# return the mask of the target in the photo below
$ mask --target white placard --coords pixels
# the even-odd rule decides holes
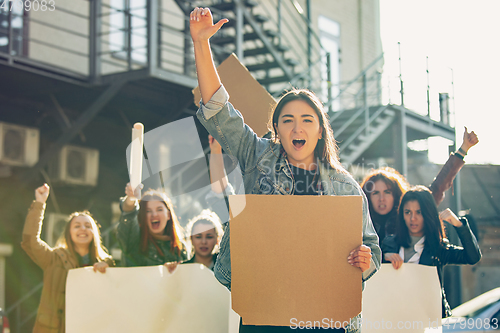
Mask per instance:
[[[436,267],[408,263],[404,263],[400,269],[396,270],[389,264],[382,264],[379,271],[367,281],[363,292],[362,333],[394,331],[412,332],[441,332],[441,322],[442,306],[440,285]]]
[[[92,267],[69,270],[66,289],[66,332],[77,333],[131,332],[154,333],[205,333],[223,332],[238,333],[239,316],[231,310],[230,299],[230,292],[215,279],[212,271],[199,264],[182,264],[171,274],[162,266],[115,268],[108,268],[105,274],[94,273]]]

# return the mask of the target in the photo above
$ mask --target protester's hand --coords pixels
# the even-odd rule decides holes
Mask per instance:
[[[384,256],[385,260],[390,261],[395,269],[399,269],[402,265],[403,264],[403,260],[399,254],[395,253],[385,253]]]
[[[180,262],[168,262],[163,265],[168,269],[169,273],[173,273]]]
[[[40,203],[45,204],[49,195],[50,189],[49,185],[45,183],[45,184],[41,186],[35,190],[35,200]]]
[[[216,154],[220,154],[222,153],[222,149],[220,145],[216,139],[215,141],[215,138],[209,134],[208,136],[209,144],[211,151],[211,153]]]
[[[439,216],[440,220],[445,221],[449,223],[458,228],[459,226],[460,228],[463,224],[462,223],[454,213],[448,208],[447,208],[439,214]]]
[[[370,266],[372,254],[371,256],[371,250],[368,246],[364,245],[361,245],[351,251],[347,259],[348,259],[349,264],[350,264],[355,267],[359,267],[360,268],[362,272],[366,271]]]
[[[131,183],[127,183],[125,190],[125,193],[128,199],[132,201],[134,200],[138,200],[140,195],[140,191],[143,187],[143,184],[139,184],[139,186],[135,189],[133,189]]]
[[[190,15],[190,31],[193,42],[203,41],[207,41],[211,37],[221,28],[223,24],[228,22],[229,20],[225,18],[221,20],[214,25],[213,20],[212,14],[209,8],[201,8],[197,7],[193,9]]]
[[[479,142],[478,138],[474,131],[468,132],[467,127],[464,126],[464,129],[463,142],[461,146],[461,148],[466,154],[468,151],[468,150]]]
[[[93,267],[94,272],[100,271],[98,272],[104,273],[106,272],[106,268],[109,267],[108,263],[104,262],[98,262],[94,264]]]

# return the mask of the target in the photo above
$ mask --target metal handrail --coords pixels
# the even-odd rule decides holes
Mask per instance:
[[[313,58],[310,66],[307,64],[302,62],[302,66],[306,68],[296,75],[290,82],[293,86],[302,79],[303,80],[310,78],[313,71],[319,71],[319,67],[316,66],[322,61],[321,53],[323,52],[328,53],[321,44],[319,36],[317,35],[308,19],[304,15],[299,12],[291,0],[289,1],[279,2],[276,6],[278,7],[280,3],[289,15],[295,17],[300,16],[300,20],[304,22],[306,28],[304,29],[302,25],[296,24],[290,25],[289,20],[278,20],[288,27],[290,31],[298,29],[302,37],[307,38],[309,33],[314,38],[315,46],[311,45],[312,47]],[[299,45],[302,54],[299,54],[297,49],[293,48],[287,52],[294,54],[297,60],[306,59],[309,57],[303,55],[308,53],[307,48]],[[271,21],[278,27],[278,32],[280,29],[278,23],[271,14],[266,6],[263,6]],[[290,45],[294,44],[289,39],[287,35],[280,35],[280,41],[285,41],[285,43],[281,42],[281,44]],[[308,87],[313,90],[315,88]]]
[[[325,108],[329,108],[334,101],[336,100],[343,94],[355,83],[361,78],[367,74],[369,70],[377,64],[383,57],[384,53],[382,52],[379,56],[372,61],[366,68],[355,77],[351,80],[344,86],[342,90],[340,90],[338,94],[325,104]],[[334,113],[336,114],[331,117],[332,120],[338,117],[342,112],[343,111],[341,111]]]
[[[33,288],[26,294],[8,308],[6,310],[7,317],[8,315],[15,311],[16,332],[20,332],[21,327],[32,318],[37,314],[37,310],[31,313],[28,317],[21,321],[21,307],[24,302],[31,298],[33,294],[34,294],[43,288],[43,281]],[[12,316],[10,316],[10,317],[12,321]]]
[[[359,127],[351,136],[340,145],[339,149],[341,150],[348,146],[350,144],[357,138],[358,138],[362,131],[368,128],[369,128],[370,124],[377,118],[390,106],[387,105],[383,105],[385,106],[381,106],[369,119],[369,122],[364,124],[364,125]]]

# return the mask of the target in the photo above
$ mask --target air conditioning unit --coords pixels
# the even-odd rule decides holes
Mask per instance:
[[[8,123],[0,122],[0,163],[5,165],[18,166],[32,166],[37,163],[39,156],[39,129],[16,125]]]
[[[54,247],[57,241],[64,231],[66,226],[68,215],[61,214],[57,213],[47,213],[43,224],[44,234],[44,240],[49,246]]]
[[[52,180],[62,182],[67,184],[86,185],[94,186],[97,185],[99,165],[99,151],[95,149],[66,145],[61,150],[58,156],[59,157],[50,163],[49,170]]]

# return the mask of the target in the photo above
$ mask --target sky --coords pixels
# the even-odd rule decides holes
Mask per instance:
[[[405,89],[404,101],[407,108],[422,114],[427,114],[427,78],[426,67],[428,61],[431,108],[431,118],[439,120],[439,109],[438,94],[444,91],[450,95],[450,110],[455,113],[454,122],[457,129],[457,146],[461,145],[464,125],[475,132],[479,138],[479,144],[470,150],[465,162],[471,164],[500,164],[500,125],[500,104],[497,99],[500,94],[500,21],[497,16],[500,11],[500,0],[380,0],[381,35],[385,58],[383,79],[384,95],[384,102],[400,103],[399,84],[399,51],[401,55],[401,73]],[[429,145],[429,158],[436,163],[444,163],[447,158],[447,140],[432,139]]]

